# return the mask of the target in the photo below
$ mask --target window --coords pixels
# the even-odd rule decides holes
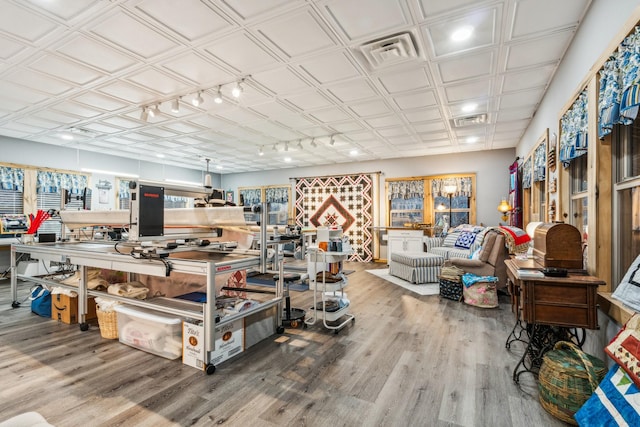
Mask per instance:
[[[617,125],[613,126],[612,137],[614,180],[613,198],[615,215],[614,222],[614,243],[612,263],[613,276],[612,289],[619,283],[633,261],[640,253],[640,122],[636,119],[630,126]]]
[[[572,160],[569,167],[570,181],[570,195],[571,199],[570,212],[571,218],[570,223],[580,230],[583,236],[583,241],[586,242],[586,237],[588,220],[587,207],[588,209],[587,176],[587,155],[585,154]]]

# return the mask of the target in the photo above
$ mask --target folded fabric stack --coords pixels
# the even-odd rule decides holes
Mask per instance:
[[[139,282],[133,281],[134,282],[119,283],[113,284],[108,286],[107,291],[109,294],[121,296],[138,299],[146,299],[149,289]]]

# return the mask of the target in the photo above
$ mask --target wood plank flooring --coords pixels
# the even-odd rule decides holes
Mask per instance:
[[[21,283],[19,289],[20,308],[12,309],[9,280],[0,281],[0,421],[26,411],[37,411],[55,426],[272,426],[506,426],[565,426],[542,409],[533,376],[523,373],[521,387],[514,384],[510,375],[524,348],[517,342],[509,352],[504,345],[515,319],[505,295],[498,309],[481,309],[433,296],[419,296],[364,271],[385,266],[380,264],[346,263],[345,268],[354,269],[346,289],[356,320],[337,335],[317,324],[306,329],[287,329],[283,335],[270,337],[236,357],[219,365],[211,377],[180,362],[158,357],[101,337],[97,325],[84,332],[76,325],[67,325],[31,314],[28,300],[29,284]],[[292,292],[292,307],[310,307],[313,292]]]

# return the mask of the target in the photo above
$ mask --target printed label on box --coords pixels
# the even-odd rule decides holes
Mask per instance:
[[[236,354],[240,353],[244,350],[243,323],[243,319],[239,319],[235,321],[216,328],[216,334],[215,349],[212,353],[210,359],[210,364],[216,365],[225,361]],[[204,326],[185,321],[183,324],[183,363],[190,366],[203,370],[206,368],[204,364],[205,357],[204,334]]]

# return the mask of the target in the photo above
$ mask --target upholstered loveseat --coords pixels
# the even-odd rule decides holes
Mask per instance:
[[[430,237],[424,239],[424,248],[426,252],[441,256],[446,260],[454,258],[470,258],[472,254],[482,246],[485,235],[490,228],[487,227],[464,224],[453,229],[444,237]]]

